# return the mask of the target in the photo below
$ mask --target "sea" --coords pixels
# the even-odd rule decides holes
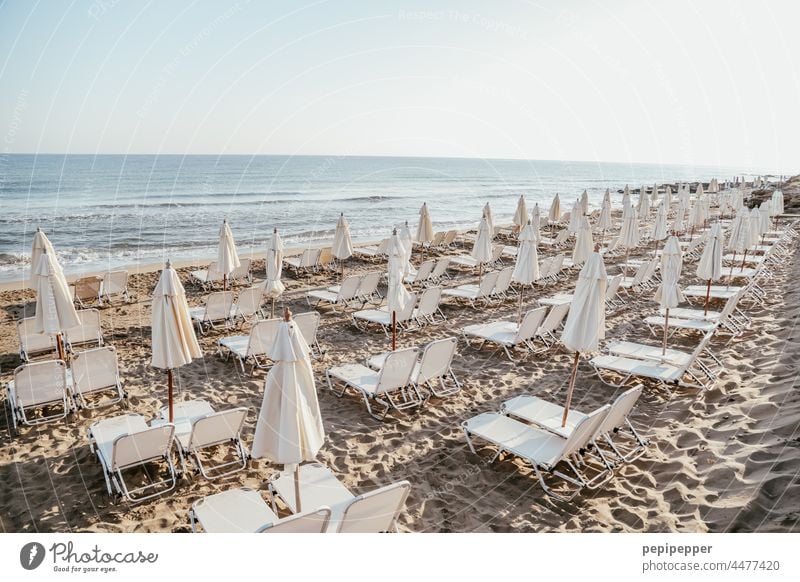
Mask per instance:
[[[16,281],[26,277],[33,234],[38,227],[48,234],[66,274],[77,274],[135,265],[214,258],[222,219],[230,223],[240,255],[260,258],[274,228],[278,229],[287,248],[321,244],[331,240],[339,213],[348,217],[354,242],[382,239],[406,221],[415,233],[421,203],[428,202],[435,230],[477,226],[483,205],[490,203],[497,224],[511,221],[519,195],[525,195],[529,210],[537,201],[544,213],[558,192],[565,211],[585,189],[592,205],[598,206],[607,187],[618,197],[625,184],[635,189],[643,185],[741,177],[751,178],[765,173],[763,169],[651,164],[524,160],[337,156],[221,155],[69,155],[0,155],[0,281]]]

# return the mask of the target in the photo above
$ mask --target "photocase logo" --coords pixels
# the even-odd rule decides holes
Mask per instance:
[[[23,568],[27,570],[33,570],[41,565],[45,557],[45,549],[43,545],[37,542],[30,542],[23,546],[20,552],[20,562]]]

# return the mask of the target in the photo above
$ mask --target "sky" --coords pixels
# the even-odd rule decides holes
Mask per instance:
[[[5,0],[0,7],[0,153],[115,153],[380,155],[573,160],[721,165],[795,172],[800,164],[800,36],[793,29],[800,20],[800,5],[792,1],[598,1],[313,1],[219,1]]]

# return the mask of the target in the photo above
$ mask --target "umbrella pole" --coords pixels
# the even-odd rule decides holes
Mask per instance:
[[[626,249],[625,262],[623,267],[624,273],[624,277],[628,278],[627,277],[627,273],[629,257],[630,249],[626,247]]]
[[[522,317],[523,301],[524,287],[526,286],[522,285],[520,289],[519,297],[518,318],[518,327],[521,323]]]
[[[746,249],[744,253],[744,254],[741,266],[742,270],[744,268],[747,255],[747,253],[749,249]]]
[[[735,264],[736,256],[736,252],[734,249],[733,257],[731,265],[730,275],[728,285],[730,288],[730,284],[733,278],[733,273]]]
[[[300,464],[298,463],[295,468],[294,477],[295,498],[296,506],[296,512],[298,514],[302,511],[301,507],[300,488]]]
[[[174,419],[173,416],[173,374],[171,369],[168,369],[167,372],[168,394],[168,402],[169,418],[169,422],[172,423]]]
[[[64,348],[62,339],[61,334],[57,334],[56,337],[57,348],[59,359],[63,361],[66,361]]]
[[[711,279],[708,279],[707,288],[707,292],[705,300],[704,312],[704,316],[707,316],[708,310],[708,306],[710,298]]]
[[[227,289],[227,275],[224,274],[223,277],[223,291],[226,291]]]
[[[480,287],[482,280],[482,273],[483,263],[479,263],[479,280],[478,284]]]
[[[576,379],[579,357],[580,353],[576,351],[567,394],[564,410],[562,421],[562,427],[565,427],[567,419],[573,391]]]
[[[273,297],[271,301],[271,319],[275,317],[275,298]]]
[[[669,313],[669,308],[666,308],[665,320],[664,325],[664,329],[662,347],[662,355],[666,356],[667,342],[668,329]]]
[[[392,310],[392,351],[395,351],[396,347],[396,311]]]

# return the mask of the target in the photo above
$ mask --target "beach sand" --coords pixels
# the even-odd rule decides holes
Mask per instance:
[[[408,479],[413,487],[399,524],[401,531],[453,532],[616,531],[699,532],[797,531],[800,517],[800,397],[795,387],[800,350],[800,335],[795,327],[800,311],[800,266],[795,252],[766,284],[766,304],[747,307],[754,323],[741,338],[715,337],[711,347],[728,369],[709,392],[647,386],[630,419],[650,443],[647,453],[598,490],[583,492],[570,503],[555,502],[543,493],[530,469],[510,459],[487,465],[488,448],[470,453],[459,424],[476,413],[497,410],[503,400],[527,392],[563,403],[572,356],[559,346],[514,365],[500,352],[467,348],[461,340],[453,371],[465,386],[459,394],[445,399],[431,399],[421,411],[390,415],[383,424],[369,417],[361,400],[351,394],[339,399],[326,388],[323,370],[334,364],[359,361],[390,348],[390,341],[381,331],[361,332],[353,327],[349,314],[323,312],[319,338],[327,356],[313,360],[327,441],[318,457],[354,492],[364,492],[396,480]],[[281,468],[255,460],[246,471],[214,483],[193,475],[180,479],[176,491],[137,505],[112,499],[106,492],[102,471],[87,442],[87,429],[92,422],[131,410],[152,419],[166,402],[165,373],[149,367],[150,295],[157,278],[157,271],[132,275],[133,303],[101,308],[105,340],[119,350],[122,382],[130,396],[128,404],[70,415],[67,420],[11,432],[8,405],[2,398],[0,469],[0,532],[102,531],[109,532],[189,532],[188,509],[200,497],[238,486],[249,486],[267,494],[267,479]],[[251,408],[244,439],[251,443],[266,374],[262,370],[250,377],[216,354],[216,339],[232,332],[220,330],[198,337],[205,356],[178,371],[178,399],[207,399],[217,410],[239,405]],[[444,305],[447,323],[399,334],[398,346],[423,345],[430,340],[456,334],[463,325],[516,316],[515,299],[480,311],[450,303]],[[6,383],[19,362],[14,320],[33,311],[33,291],[0,291],[0,382]],[[607,337],[658,343],[640,320],[657,309],[650,291],[607,319]],[[608,402],[620,393],[596,380],[585,363],[579,369],[573,407],[586,411]],[[277,306],[288,305],[296,314],[309,310],[302,295],[308,287],[335,283],[339,275],[329,274],[297,279],[285,273],[286,294]],[[574,285],[574,278],[529,294],[526,305]],[[191,305],[201,305],[204,292],[189,283],[188,268],[180,270]],[[347,262],[348,272],[382,269],[384,263]],[[694,283],[694,264],[687,264],[682,282]],[[692,346],[692,339],[676,337],[670,346]],[[618,272],[615,259],[607,263],[609,274]],[[263,277],[263,263],[258,263],[254,274]],[[464,282],[474,276],[461,271]]]

